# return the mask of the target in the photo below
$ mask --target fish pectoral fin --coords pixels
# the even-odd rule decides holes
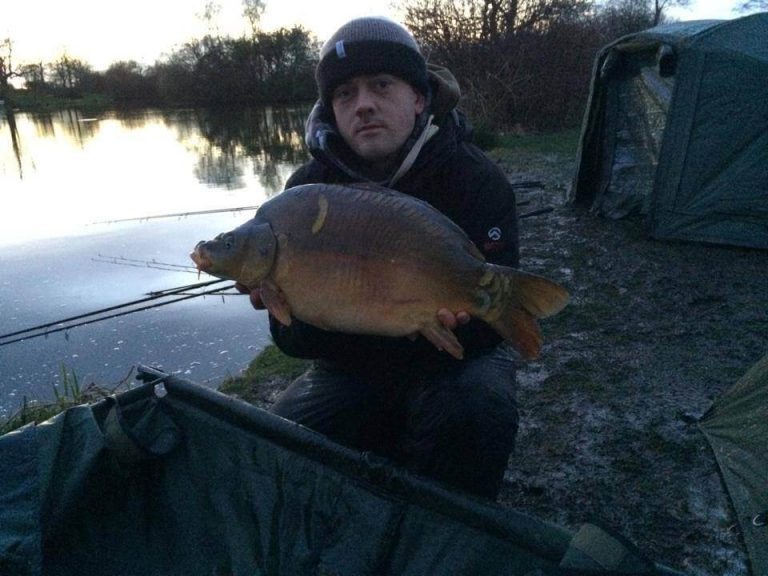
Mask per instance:
[[[446,328],[438,322],[423,327],[420,332],[423,336],[439,349],[447,352],[457,359],[463,359],[463,348],[453,332]]]
[[[291,322],[291,310],[283,292],[277,285],[272,282],[264,281],[260,287],[261,298],[269,313],[277,319],[281,323],[286,326],[290,326]]]

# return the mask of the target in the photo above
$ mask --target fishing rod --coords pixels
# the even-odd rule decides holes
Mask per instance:
[[[258,209],[260,205],[247,206],[231,208],[213,209],[197,211],[182,212],[126,218],[93,222],[91,225],[110,224],[122,223],[140,221],[146,221],[158,219],[177,218],[200,215],[205,215],[230,212],[238,212]],[[532,188],[540,188],[544,185],[538,181],[523,181],[510,183],[514,189],[519,189],[522,191]]]
[[[229,208],[213,209],[197,211],[181,212],[117,219],[93,222],[91,225],[110,224],[140,221],[146,221],[158,219],[173,218],[180,218],[189,216],[202,215],[231,212],[238,212],[258,209],[260,205],[248,206]],[[512,188],[524,191],[531,188],[543,188],[542,182],[534,180],[524,180],[526,181],[510,182]]]
[[[230,212],[238,212],[257,209],[260,206],[248,206],[231,208],[215,209],[196,211],[173,213],[118,219],[94,222],[90,225],[110,224],[140,221],[146,221],[158,219],[175,218],[180,218],[190,216],[203,215]]]
[[[92,261],[96,262],[143,268],[148,268],[169,271],[177,271],[194,273],[198,273],[197,267],[190,265],[185,265],[160,262],[154,260],[144,260],[129,258],[121,256],[111,256],[99,254],[95,257],[91,258]]]
[[[151,293],[147,297],[108,307],[98,310],[78,315],[5,334],[0,335],[0,347],[28,339],[39,337],[93,323],[123,316],[136,312],[147,310],[201,296],[216,294],[220,294],[232,288],[235,284],[192,293],[188,291],[206,287],[226,281],[219,279],[199,283]],[[168,298],[174,296],[180,297],[144,306],[139,305],[163,298]],[[111,312],[131,307],[131,309],[106,315]]]

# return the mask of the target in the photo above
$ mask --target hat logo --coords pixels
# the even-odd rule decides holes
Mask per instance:
[[[342,59],[346,57],[346,54],[343,40],[339,40],[341,41],[336,42],[335,47],[336,52],[338,59]]]

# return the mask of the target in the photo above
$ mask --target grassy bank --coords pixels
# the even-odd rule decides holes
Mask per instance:
[[[508,133],[502,133],[498,137],[495,153],[502,155],[517,152],[525,152],[541,154],[552,154],[575,155],[577,149],[580,132],[579,128],[572,128],[559,132],[534,134]]]
[[[256,357],[240,375],[228,378],[220,385],[219,390],[224,393],[240,398],[250,403],[263,406],[273,403],[276,396],[287,384],[305,371],[309,365],[309,361],[289,357],[282,353],[274,344],[268,346],[262,351]]]
[[[7,95],[6,107],[16,110],[34,112],[49,112],[69,109],[102,110],[114,107],[114,101],[105,95],[99,94],[91,94],[80,97],[64,97],[35,93],[24,90],[16,90]]]

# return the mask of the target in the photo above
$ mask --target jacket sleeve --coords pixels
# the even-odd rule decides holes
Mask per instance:
[[[447,354],[439,352],[433,345],[422,338],[416,339],[361,335],[327,331],[293,318],[290,326],[283,325],[270,315],[270,330],[274,342],[282,352],[290,356],[308,359],[329,361],[350,371],[364,374],[379,370],[381,366],[393,369],[411,364],[416,360],[430,354]]]
[[[464,229],[489,262],[514,267],[519,266],[519,238],[516,194],[505,173],[478,149],[472,145],[468,150],[468,154],[481,164],[472,175],[473,183],[467,181],[466,185],[472,192],[465,196],[465,212],[469,214]]]
[[[468,157],[467,163],[474,168],[456,179],[466,189],[461,225],[485,257],[488,262],[515,268],[519,266],[519,242],[518,221],[515,192],[507,177],[500,168],[475,147],[471,145],[466,145],[465,152]],[[502,339],[490,326],[481,320],[473,319],[467,324],[456,329],[456,334],[469,356],[500,344]]]

